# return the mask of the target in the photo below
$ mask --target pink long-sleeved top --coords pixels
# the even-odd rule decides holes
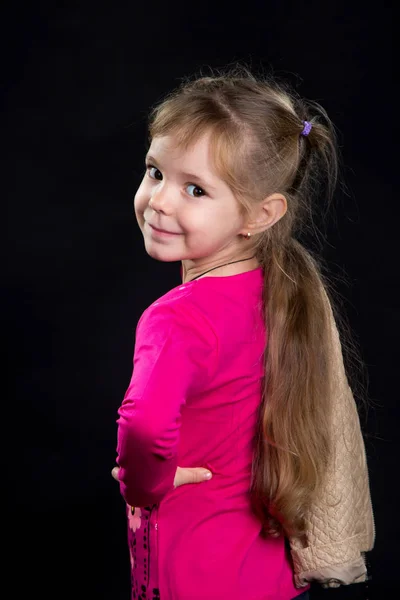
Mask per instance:
[[[250,490],[253,444],[262,390],[263,352],[267,337],[262,309],[263,271],[261,267],[251,271],[226,277],[204,277],[175,287],[148,307],[137,324],[132,377],[119,411],[117,449],[121,492],[128,506],[128,515],[133,525],[130,529],[133,598],[172,600],[290,600],[309,588],[297,589],[293,582],[293,569],[285,538],[262,539],[260,523],[251,511]],[[184,467],[205,467],[213,472],[212,479],[203,483],[183,485],[175,489],[173,483],[177,466]]]

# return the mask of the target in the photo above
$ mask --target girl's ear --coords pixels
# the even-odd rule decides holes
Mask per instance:
[[[250,230],[254,234],[260,233],[271,227],[273,225],[284,216],[287,211],[287,201],[285,196],[280,193],[273,193],[264,199],[253,211],[252,216],[247,225],[242,231],[245,233]]]

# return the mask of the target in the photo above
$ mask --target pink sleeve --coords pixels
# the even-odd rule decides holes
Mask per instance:
[[[217,342],[213,329],[200,312],[188,303],[166,304],[153,304],[143,314],[137,326],[133,365],[133,374],[119,411],[118,430],[117,463],[120,467],[119,476],[121,493],[129,505],[142,507],[158,503],[172,488],[176,470],[181,418],[181,411],[189,395],[201,389],[214,370],[216,363]]]

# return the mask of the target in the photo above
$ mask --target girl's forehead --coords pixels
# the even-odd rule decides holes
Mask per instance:
[[[181,135],[177,132],[172,132],[168,134],[156,136],[154,136],[151,141],[151,146],[163,148],[167,148],[170,150],[175,150],[182,153],[191,152],[195,149],[204,148],[208,148],[210,145],[211,132],[204,132],[197,135],[190,135],[190,131],[187,135]]]
[[[180,144],[177,136],[172,134],[162,136],[157,136],[152,139],[148,153],[156,158],[166,157],[171,160],[200,161],[212,169],[212,156],[209,135],[205,134],[194,140],[187,148]]]
[[[154,137],[151,141],[150,147],[149,151],[165,152],[172,153],[170,152],[178,153],[182,153],[183,148],[180,148],[177,142],[176,136],[171,135],[160,136]]]

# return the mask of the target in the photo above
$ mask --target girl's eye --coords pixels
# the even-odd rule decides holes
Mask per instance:
[[[206,194],[205,193],[203,189],[198,186],[194,185],[195,184],[191,184],[187,186],[187,188],[188,190],[192,188],[192,190],[193,194],[189,192],[189,195],[192,195],[197,198],[202,196]]]
[[[190,190],[189,195],[196,198],[201,197],[206,194],[204,190],[198,186],[193,184],[189,184],[186,189]],[[162,174],[158,168],[150,164],[146,166],[148,173],[149,177],[156,180],[162,180]]]
[[[162,179],[162,175],[160,171],[155,167],[150,165],[147,165],[147,169],[150,177],[154,179],[160,180]]]

